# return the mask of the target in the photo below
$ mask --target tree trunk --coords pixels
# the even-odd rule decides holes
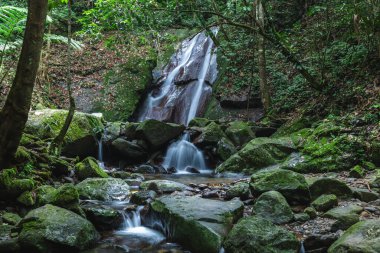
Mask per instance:
[[[48,0],[28,0],[28,14],[24,39],[15,77],[12,86],[0,115],[0,169],[10,164],[20,142],[28,117],[34,85],[38,69],[43,41],[44,29],[47,12]]]
[[[259,75],[259,79],[261,98],[265,113],[266,112],[268,112],[271,104],[270,89],[268,85],[267,78],[266,66],[265,45],[265,39],[263,36],[259,36],[258,41],[258,59]],[[261,27],[262,30],[266,30],[264,28],[265,24],[265,20],[263,8],[261,1],[262,0],[258,0],[257,2],[256,9],[256,16],[257,22]]]
[[[67,85],[69,96],[69,111],[64,123],[64,124],[59,133],[52,142],[50,146],[50,153],[58,156],[61,152],[63,141],[64,143],[64,138],[69,128],[75,113],[75,101],[72,94],[72,89],[71,85],[72,81],[71,74],[71,27],[72,29],[71,20],[71,0],[69,0],[68,3],[68,28],[67,63]]]

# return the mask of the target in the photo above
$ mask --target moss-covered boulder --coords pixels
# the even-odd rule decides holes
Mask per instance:
[[[76,250],[76,251],[83,250],[91,246],[99,237],[98,233],[90,222],[78,215],[65,209],[51,205],[47,205],[33,210],[28,213],[20,223],[19,227],[21,231],[19,235],[19,242],[22,248],[30,252],[41,252],[41,253]]]
[[[1,224],[0,222],[0,252],[3,253],[19,253],[20,251],[20,247],[18,242],[17,237],[12,236],[12,231],[16,228],[8,224]]]
[[[16,169],[5,169],[0,172],[0,199],[9,200],[13,200],[19,196],[23,193],[28,191],[32,191],[35,185],[35,184],[34,180],[30,179],[18,179],[17,177],[18,173]]]
[[[250,197],[250,193],[249,184],[244,182],[239,182],[232,186],[226,191],[226,196],[224,197],[228,200],[232,199],[236,197],[240,198],[242,200],[246,200]]]
[[[15,225],[22,219],[18,214],[9,212],[5,212],[0,215],[1,219],[4,223],[6,223],[10,225]]]
[[[273,190],[279,192],[286,198],[289,203],[310,203],[310,194],[308,185],[304,176],[303,175],[292,171],[280,169],[269,169],[267,170],[259,171],[251,176],[250,187],[252,194],[257,196],[265,192]]]
[[[194,141],[195,144],[202,147],[210,145],[216,145],[222,138],[226,138],[227,137],[223,131],[220,125],[219,126],[216,122],[212,122],[205,126],[206,127],[201,128],[201,133]]]
[[[279,163],[285,160],[291,153],[295,151],[295,147],[291,139],[287,138],[276,139],[263,137],[254,139],[244,146],[240,151],[233,155],[219,166],[217,167],[216,171],[220,173],[225,172],[235,172],[240,173],[251,174],[258,170],[266,167],[272,165]]]
[[[312,206],[318,211],[324,212],[338,205],[338,200],[335,194],[324,194],[320,196],[311,203]]]
[[[193,252],[204,253],[217,253],[221,250],[223,240],[232,226],[232,224],[242,217],[243,213],[243,203],[236,199],[226,202],[215,200],[204,199],[196,196],[164,196],[151,203],[151,208],[167,225],[170,239],[179,243]]]
[[[80,162],[75,165],[75,174],[77,175],[78,179],[83,180],[87,178],[93,178],[97,177],[106,178],[108,177],[107,173],[100,167],[96,159],[91,157],[87,157],[87,158]]]
[[[150,119],[152,120],[147,120],[139,124],[136,130],[136,136],[143,139],[148,142],[151,146],[151,148],[156,149],[161,147],[179,136],[185,129],[184,125],[179,125],[171,123],[166,123],[156,120]]]
[[[129,186],[124,180],[116,178],[89,178],[76,185],[80,198],[80,199],[91,200],[111,201],[114,200],[124,200],[130,195]]]
[[[355,204],[349,204],[347,205],[334,208],[323,214],[323,218],[324,217],[332,219],[344,219],[349,216],[351,215],[355,215],[359,217],[358,213],[359,214],[364,210],[363,207],[359,206]]]
[[[324,178],[319,178],[312,180],[311,179],[311,183],[309,187],[312,199],[315,199],[321,195],[326,194],[333,194],[340,198],[348,198],[352,196],[352,190],[343,182],[335,178],[323,177]]]
[[[226,138],[223,137],[217,144],[217,148],[216,153],[219,158],[223,161],[225,161],[238,151],[231,141]]]
[[[375,192],[371,190],[359,188],[355,188],[351,189],[353,190],[354,197],[360,200],[365,202],[369,202],[374,201],[380,198],[380,194]]]
[[[102,119],[96,116],[79,112],[75,112],[74,116],[64,140],[63,150],[63,154],[73,157],[79,156],[81,157],[92,156],[96,154],[97,150],[97,143],[94,137],[95,133],[104,129]],[[65,121],[68,111],[64,110],[58,110],[47,109],[43,110],[31,111],[24,131],[29,134],[34,135],[42,139],[54,138],[58,135]]]
[[[292,221],[294,216],[292,211],[289,205],[286,200],[282,194],[276,191],[268,191],[259,196],[254,205],[253,208],[254,213],[259,216],[276,224],[283,224]]]
[[[361,221],[352,226],[346,231],[343,234],[338,240],[329,247],[328,253],[334,253],[338,252],[347,253],[355,252],[359,253],[371,253],[380,252],[380,219],[375,219],[373,220]]]
[[[241,147],[243,146],[255,137],[255,135],[248,124],[248,123],[240,121],[234,121],[230,123],[229,123],[227,128],[225,131],[226,134],[229,138],[236,146]]]
[[[29,191],[27,191],[23,193],[17,198],[17,202],[25,206],[29,207],[34,205],[35,203],[35,197],[33,193]]]
[[[129,141],[122,138],[118,138],[113,141],[112,142],[111,147],[115,150],[115,154],[113,154],[113,156],[117,156],[117,155],[122,158],[127,158],[134,161],[142,161],[147,158],[148,154],[144,147],[138,144],[139,143],[135,140],[133,141]]]
[[[141,182],[140,188],[143,190],[152,190],[161,193],[171,193],[175,191],[183,191],[189,188],[187,185],[173,181],[167,180],[150,180],[142,183]]]
[[[72,184],[65,184],[56,189],[54,187],[46,185],[38,187],[35,192],[37,201],[35,203],[39,206],[50,204],[64,208],[69,209],[76,209],[79,203],[79,194],[76,187]]]
[[[123,218],[121,213],[118,211],[109,206],[93,203],[88,202],[88,203],[81,204],[81,207],[85,214],[87,219],[92,222],[97,229],[103,231],[108,231],[113,229],[117,229],[122,223]]]
[[[271,252],[282,253],[297,253],[299,248],[299,243],[295,235],[285,229],[285,228],[275,225],[271,222],[259,217],[254,216],[252,217],[247,217],[242,219],[236,224],[228,235],[223,245],[225,249],[226,253],[267,253]]]

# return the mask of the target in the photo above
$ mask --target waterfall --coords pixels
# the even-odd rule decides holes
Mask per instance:
[[[190,142],[190,138],[188,133],[185,133],[179,140],[170,145],[167,152],[164,160],[163,165],[166,169],[174,167],[180,173],[185,171],[187,167],[194,168],[200,171],[207,170],[203,154],[194,144]]]
[[[181,45],[180,49],[173,55],[170,61],[162,71],[160,80],[148,95],[143,105],[139,114],[138,120],[141,121],[148,119],[154,119],[187,125],[193,118],[201,114],[204,108],[211,91],[211,84],[215,81],[217,73],[216,64],[216,54],[213,54],[215,46],[213,40],[205,34],[207,32],[202,32],[190,39],[185,40]],[[217,29],[213,29],[213,33],[217,34]]]
[[[216,54],[213,54],[215,47],[213,40],[204,31],[191,38],[186,40],[182,43],[180,49],[172,57],[168,65],[163,69],[161,79],[156,88],[152,90],[146,99],[139,116],[139,121],[150,119],[155,119],[188,125],[193,118],[200,115],[203,111],[211,91],[211,85],[216,79],[217,72],[216,61]],[[189,134],[185,133],[180,139],[170,145],[167,151],[163,164],[166,169],[174,167],[178,173],[188,173],[187,168],[201,172],[207,170],[207,168],[203,154],[190,140]],[[212,30],[215,36],[219,29],[215,28]]]
[[[102,169],[106,169],[105,168],[103,157],[103,138],[105,135],[105,133],[102,133],[101,137],[98,140],[97,138],[98,150],[98,155],[97,153],[98,159],[98,163],[99,165]]]

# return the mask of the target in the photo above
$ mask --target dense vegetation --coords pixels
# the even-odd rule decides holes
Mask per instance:
[[[159,217],[163,236],[194,253],[219,252],[222,246],[228,252],[303,252],[300,242],[304,241],[306,252],[379,252],[380,223],[380,0],[241,0],[5,0],[1,0],[0,8],[0,252],[18,253],[83,251],[89,248],[121,250],[117,237],[109,231],[117,230],[129,214],[147,216],[146,221]],[[157,91],[181,56],[178,50],[185,39],[189,41],[203,31],[214,44],[219,74],[213,84],[207,77],[206,84],[212,86],[212,93],[203,107],[201,118],[194,118],[187,126],[151,119],[136,123],[147,95]],[[204,155],[207,166],[223,177],[215,181],[185,183],[151,179],[179,171],[174,167],[163,167],[169,149],[182,141],[187,141],[186,147]],[[189,88],[194,80],[188,80],[174,80],[173,85]],[[166,252],[167,247],[148,244],[152,252]],[[114,200],[122,200],[134,205],[119,207],[112,206]],[[185,172],[199,173],[202,168],[187,166]],[[107,242],[101,241],[98,231],[103,231]],[[139,188],[137,192],[130,191],[130,186]]]

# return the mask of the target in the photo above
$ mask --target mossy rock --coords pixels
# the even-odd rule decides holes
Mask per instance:
[[[14,169],[5,169],[0,172],[0,199],[11,200],[13,200],[21,194],[27,191],[32,191],[35,185],[35,184],[34,180],[30,179],[18,179],[17,177],[18,173],[16,169],[12,168]]]
[[[104,126],[102,122],[102,118],[89,114],[79,112],[75,112],[74,116],[66,135],[65,135],[62,152],[66,155],[72,157],[78,156],[83,157],[95,155],[97,151],[97,143],[94,137],[95,133],[104,129]],[[36,136],[41,139],[46,139],[55,138],[59,133],[65,121],[68,111],[62,110],[44,109],[46,110],[30,111],[24,132]]]
[[[280,169],[269,169],[267,170],[259,171],[251,176],[250,187],[252,194],[257,196],[265,192],[273,190],[279,192],[286,198],[289,203],[310,203],[310,194],[308,185],[304,176],[303,175],[292,171]]]
[[[197,117],[193,119],[189,122],[188,126],[191,127],[205,127],[211,123],[212,121],[212,120],[205,118],[199,118]]]
[[[89,178],[76,185],[80,198],[80,199],[89,200],[111,201],[114,200],[124,200],[130,195],[129,186],[124,180],[116,178]]]
[[[139,125],[136,129],[136,136],[143,139],[148,142],[151,146],[151,148],[156,149],[161,147],[179,136],[185,129],[184,125],[179,125],[170,123],[166,123],[156,120],[147,120],[139,124]]]
[[[335,194],[325,194],[320,196],[310,204],[318,211],[324,212],[338,205],[338,200]]]
[[[142,183],[141,182],[140,188],[143,190],[151,190],[162,193],[171,193],[175,191],[184,191],[189,188],[187,185],[173,181],[165,180],[150,180]]]
[[[87,249],[100,237],[98,233],[90,222],[78,215],[65,209],[51,205],[45,205],[45,206],[35,209],[29,212],[20,223],[19,228],[20,229],[19,240],[21,246],[24,250],[43,253],[75,250],[77,251]]]
[[[249,184],[244,182],[239,182],[229,188],[226,192],[226,196],[225,198],[229,200],[234,198],[237,197],[241,199],[242,200],[246,200],[249,198],[250,194]]]
[[[78,179],[83,180],[87,178],[92,178],[96,177],[107,178],[108,176],[106,172],[100,167],[96,159],[92,157],[88,157],[81,162],[80,162],[75,165],[75,174],[77,175]]]
[[[271,222],[260,217],[253,216],[255,217],[247,217],[242,219],[236,224],[228,235],[223,245],[227,253],[267,253],[271,252],[284,253],[294,253],[298,252],[299,246],[299,242],[294,234],[282,227],[275,225]]]
[[[229,138],[236,146],[241,147],[242,147],[247,143],[254,138],[255,138],[255,135],[251,129],[251,128],[248,123],[240,121],[234,121],[230,123],[229,123],[227,128],[225,131],[226,134]]]
[[[321,178],[319,178],[311,182],[310,186],[309,186],[312,199],[315,199],[324,194],[333,194],[340,198],[347,198],[352,197],[353,193],[351,189],[343,182],[337,179],[325,177]]]
[[[113,229],[117,229],[122,224],[123,218],[122,214],[118,211],[109,206],[99,204],[89,203],[85,203],[80,206],[86,215],[86,218],[93,223],[96,228],[101,231],[109,231]]]
[[[3,222],[11,225],[15,225],[22,219],[18,214],[9,212],[4,212],[6,213],[1,214],[1,216],[0,216]]]
[[[282,194],[276,191],[268,191],[259,196],[254,205],[253,210],[256,215],[261,217],[276,224],[282,224],[287,223],[293,220],[294,216],[292,211],[289,205],[286,200]]]
[[[280,163],[286,159],[291,153],[295,151],[295,146],[290,138],[284,138],[276,139],[270,138],[263,137],[254,139],[244,146],[244,148],[239,151],[217,167],[216,172],[220,173],[227,172],[234,172],[238,173],[251,174],[261,169],[275,164]]]
[[[350,177],[357,178],[363,178],[365,175],[365,170],[359,165],[354,166],[350,171],[349,174]]]
[[[29,207],[34,205],[35,203],[35,197],[33,193],[29,191],[27,191],[23,193],[17,198],[17,202],[25,206]]]
[[[79,200],[79,194],[76,188],[73,184],[67,184],[63,185],[56,189],[54,187],[47,185],[41,186],[35,190],[36,198],[36,205],[41,206],[47,204],[51,204],[57,206],[73,211],[78,212]]]
[[[334,208],[323,214],[323,218],[324,217],[332,219],[343,219],[352,215],[355,215],[359,217],[359,214],[364,210],[363,207],[354,204],[350,204],[346,206],[342,206]]]
[[[202,133],[194,140],[194,143],[198,146],[202,146],[202,147],[210,145],[216,145],[222,138],[226,138],[227,137],[223,131],[220,125],[219,126],[216,122],[212,122],[205,126],[206,127],[201,128]]]
[[[157,199],[150,205],[155,214],[159,216],[169,229],[169,239],[179,243],[193,252],[204,253],[219,253],[222,246],[223,239],[231,228],[233,223],[243,216],[243,203],[235,199],[227,202],[223,201],[205,199],[195,196],[165,196]]]
[[[217,150],[216,152],[219,158],[223,161],[225,161],[238,151],[237,150],[231,141],[226,138],[223,137],[217,144]]]
[[[304,209],[304,213],[306,213],[311,219],[315,219],[317,216],[317,212],[314,207],[308,207]]]
[[[329,247],[328,253],[334,253],[338,252],[347,253],[353,252],[370,253],[380,252],[380,219],[375,219],[373,220],[361,221],[352,226],[346,231],[343,234],[340,238]]]

